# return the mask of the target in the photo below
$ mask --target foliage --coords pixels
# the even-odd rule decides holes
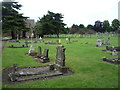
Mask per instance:
[[[79,28],[85,28],[85,27],[82,23],[81,25],[80,23]]]
[[[110,25],[108,20],[105,20],[103,23],[103,28],[106,32],[110,32]]]
[[[120,25],[120,21],[118,19],[114,19],[112,22],[112,25],[113,31],[119,30],[118,29]]]
[[[44,15],[41,19],[40,18],[38,22],[37,20],[37,23],[35,27],[36,33],[37,31],[39,35],[50,34],[57,34],[58,38],[59,37],[59,33],[63,33],[65,29],[64,27],[65,25],[63,22],[62,17],[63,19],[63,15],[60,13],[55,13],[48,11],[48,14]]]
[[[13,39],[17,38],[16,37],[14,33],[16,33],[14,32],[19,33],[17,32],[23,30],[23,31],[28,29],[25,27],[25,21],[24,20],[28,17],[23,17],[23,14],[18,14],[20,13],[16,10],[21,10],[19,9],[23,6],[20,4],[17,3],[19,2],[2,2],[2,23],[3,27],[2,25],[3,29],[3,33],[6,32],[11,32],[12,38]]]
[[[93,29],[93,25],[89,24],[87,25],[87,29]]]
[[[99,21],[95,21],[95,24],[93,28],[96,32],[104,32],[103,27],[103,23],[102,22],[98,20]]]

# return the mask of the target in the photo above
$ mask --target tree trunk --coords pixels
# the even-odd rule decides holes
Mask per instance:
[[[59,30],[55,30],[57,31],[57,38],[59,38]]]
[[[12,39],[16,39],[16,37],[14,31],[11,31],[11,33]]]
[[[20,39],[21,34],[20,30],[19,32],[18,30],[18,38],[20,41],[21,37]]]
[[[22,38],[26,38],[26,31],[23,31],[22,36]]]

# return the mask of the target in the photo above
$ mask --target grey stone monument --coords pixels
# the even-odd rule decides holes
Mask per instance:
[[[63,73],[66,73],[68,68],[65,67],[65,49],[63,45],[61,45],[57,47],[56,58],[56,63],[54,65],[50,65],[50,70],[57,70]]]
[[[42,56],[41,58],[41,62],[44,63],[51,61],[50,60],[48,57],[48,53],[49,49],[45,49],[44,52],[43,58]]]
[[[40,46],[38,46],[38,55],[36,56],[41,57],[42,55],[42,50]]]

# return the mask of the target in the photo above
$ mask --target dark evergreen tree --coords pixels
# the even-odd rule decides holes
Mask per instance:
[[[27,30],[29,29],[25,27],[25,21],[24,20],[28,17],[23,17],[23,15],[22,14],[18,14],[20,13],[16,10],[21,10],[19,9],[23,6],[20,4],[17,3],[19,2],[2,2],[2,27],[3,33],[6,32],[11,32],[12,39],[16,39],[16,34],[19,34],[20,37],[20,32],[21,30],[25,31],[23,30]]]

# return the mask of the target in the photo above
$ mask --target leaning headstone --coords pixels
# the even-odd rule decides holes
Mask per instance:
[[[56,63],[54,65],[50,65],[50,70],[54,70],[52,69],[57,70],[63,73],[66,73],[68,69],[65,67],[65,50],[64,46],[61,45],[57,47],[56,59]]]

